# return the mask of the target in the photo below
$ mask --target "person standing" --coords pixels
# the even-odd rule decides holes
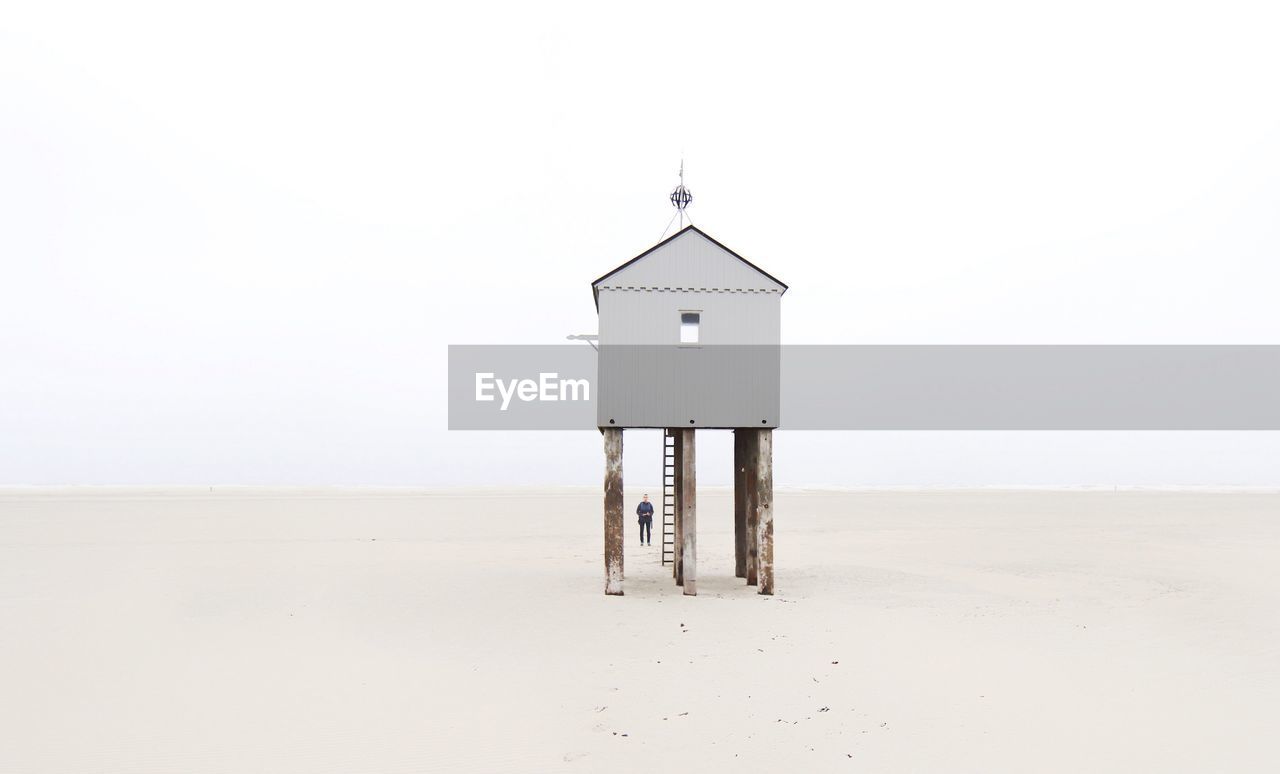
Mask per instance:
[[[637,512],[640,528],[641,545],[651,545],[652,525],[654,509],[652,505],[649,501],[649,496],[645,494],[642,501],[637,508]]]

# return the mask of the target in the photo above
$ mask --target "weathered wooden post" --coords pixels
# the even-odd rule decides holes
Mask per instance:
[[[758,584],[758,544],[757,527],[759,522],[757,505],[758,499],[757,487],[759,478],[759,431],[754,429],[744,429],[740,431],[744,436],[743,461],[744,475],[743,479],[744,509],[746,520],[746,583],[753,586]]]
[[[761,429],[756,431],[758,439],[757,460],[758,479],[756,483],[758,523],[756,527],[757,541],[758,585],[758,593],[764,595],[772,595],[774,591],[774,549],[772,451],[772,429]]]
[[[680,511],[682,560],[681,565],[683,591],[685,595],[696,595],[696,472],[695,429],[682,429],[680,435],[680,444],[683,448],[680,454],[681,480]]]
[[[623,595],[624,498],[623,491],[623,430],[619,428],[602,428],[606,461],[604,488],[604,531],[605,595]]]
[[[733,429],[734,453],[734,517],[735,539],[735,577],[747,578],[747,549],[748,543],[746,531],[747,527],[745,482],[746,474],[745,450],[746,438],[750,431]]]
[[[672,430],[675,440],[673,460],[674,502],[675,506],[673,548],[673,577],[677,586],[683,585],[683,530],[682,503],[684,490],[682,461],[683,453],[682,432],[678,427]]]

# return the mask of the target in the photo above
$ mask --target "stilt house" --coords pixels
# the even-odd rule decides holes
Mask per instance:
[[[773,594],[772,431],[779,423],[781,297],[788,287],[773,276],[691,224],[591,283],[599,318],[598,424],[604,437],[606,460],[605,497],[605,594],[623,594],[623,542],[622,441],[624,429],[662,429],[664,485],[661,507],[664,564],[670,561],[676,583],[689,595],[696,595],[696,431],[713,429],[734,431],[736,574],[763,594]]]

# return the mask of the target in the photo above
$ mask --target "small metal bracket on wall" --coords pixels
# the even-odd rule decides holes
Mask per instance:
[[[592,348],[598,352],[597,342],[599,337],[595,334],[572,334],[565,337],[568,340],[577,340],[586,341]]]

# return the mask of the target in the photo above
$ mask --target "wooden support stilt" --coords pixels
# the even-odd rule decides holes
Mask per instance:
[[[624,496],[623,491],[623,430],[619,428],[602,428],[606,461],[604,487],[604,541],[605,595],[623,595]]]
[[[682,448],[680,455],[680,466],[682,471],[680,504],[681,518],[681,541],[682,555],[681,570],[683,591],[685,595],[696,595],[696,472],[695,429],[682,429],[679,443]]]
[[[674,466],[675,518],[675,527],[673,561],[673,577],[677,586],[683,585],[683,524],[682,503],[684,491],[682,461],[683,452],[682,433],[681,429],[676,428],[671,431],[675,437]]]
[[[754,586],[758,584],[758,538],[757,529],[759,522],[758,502],[759,458],[759,429],[744,429],[740,431],[744,437],[743,453],[744,473],[743,483],[744,501],[744,511],[746,518],[746,584]]]
[[[758,574],[758,593],[764,595],[772,595],[774,591],[774,563],[773,486],[772,463],[772,429],[759,429],[758,434],[757,465],[758,475],[756,483],[758,524],[756,525]]]
[[[747,578],[747,549],[748,548],[746,506],[747,499],[745,489],[746,467],[745,453],[746,439],[751,431],[734,429],[733,433],[734,445],[734,456],[733,460],[735,553],[735,577]]]

